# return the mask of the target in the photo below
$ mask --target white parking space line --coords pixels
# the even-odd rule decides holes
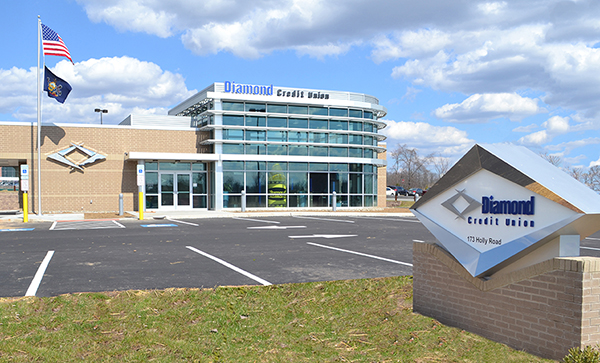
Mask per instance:
[[[48,251],[44,259],[38,269],[27,291],[26,292],[25,296],[34,296],[36,294],[44,274],[55,251]]]
[[[385,258],[354,251],[347,250],[329,246],[319,244],[311,242],[307,242],[307,244],[323,248],[325,248],[342,252],[353,254],[385,261],[403,265],[411,267],[413,266],[412,264],[399,261]]]
[[[358,236],[356,235],[337,235],[319,234],[312,234],[314,235],[309,235],[291,236],[287,236],[292,239],[307,238],[324,238],[328,239],[335,238],[354,237]]]
[[[233,217],[233,219],[245,221],[250,221],[257,222],[268,223],[279,224],[280,222],[278,221],[274,221],[262,220],[246,218],[237,217]]]
[[[267,230],[276,230],[295,229],[302,229],[307,227],[305,226],[258,226],[256,227],[247,227],[247,229]]]
[[[419,240],[413,240],[413,242],[421,243],[425,243],[425,241]]]
[[[346,223],[355,223],[355,221],[347,220],[329,219],[317,217],[299,216],[292,215],[292,217],[297,218],[309,219],[313,219],[323,221],[341,222]]]
[[[600,240],[600,238],[596,238],[588,237],[585,239],[594,240]]]
[[[263,285],[267,286],[268,285],[272,285],[271,283],[259,277],[237,267],[227,262],[191,246],[185,246],[192,251],[202,255],[231,269],[253,280],[258,282]]]
[[[120,228],[127,228],[122,224],[120,223],[115,220],[111,221],[118,226]]]
[[[169,218],[166,218],[166,219],[174,222],[179,223],[195,226],[199,226],[199,224],[197,224],[189,222],[182,221]]]
[[[593,250],[600,251],[600,248],[584,247],[580,247],[580,249],[584,249]]]
[[[371,217],[361,216],[357,216],[354,218],[369,219],[383,220],[392,221],[409,222],[416,223],[420,223],[420,221],[416,220],[407,219],[399,218],[395,218],[391,217],[387,218],[381,217]]]
[[[126,228],[124,225],[114,220],[86,220],[82,221],[55,221],[50,228],[50,230],[74,230],[97,229],[122,228]]]

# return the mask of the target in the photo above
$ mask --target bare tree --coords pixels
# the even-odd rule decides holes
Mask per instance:
[[[600,166],[596,165],[597,166],[590,167],[584,178],[584,182],[588,187],[597,192],[600,192]]]
[[[409,188],[425,181],[423,177],[429,172],[426,168],[430,161],[433,155],[429,155],[422,157],[419,155],[416,149],[407,147],[407,144],[399,145],[395,150],[390,153],[391,158],[393,162],[392,170],[397,174],[399,174],[400,178],[406,180],[406,184]]]
[[[562,158],[556,155],[551,155],[546,152],[540,152],[539,155],[554,166],[559,167],[562,163]]]
[[[433,154],[435,155],[431,158],[431,164],[433,168],[433,169],[437,175],[437,179],[439,180],[450,168],[450,160],[437,154]]]

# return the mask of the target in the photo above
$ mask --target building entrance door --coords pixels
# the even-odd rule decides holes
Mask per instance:
[[[160,172],[160,208],[169,209],[191,209],[191,173],[182,173],[178,172],[174,173],[168,173]]]

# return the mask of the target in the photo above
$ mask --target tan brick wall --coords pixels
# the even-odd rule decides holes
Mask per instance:
[[[378,195],[378,207],[386,208],[386,198],[387,176],[387,167],[378,167],[378,173],[377,177],[378,183],[377,187]],[[387,151],[378,154],[378,159],[387,160]],[[386,143],[380,143],[379,146],[386,147]]]
[[[12,211],[21,209],[19,191],[0,191],[0,211]]]
[[[125,152],[135,151],[142,152],[197,153],[196,142],[197,134],[194,130],[186,131],[137,129],[125,127],[116,127],[42,126],[41,164],[42,172],[42,207],[44,213],[95,211],[118,211],[118,198],[120,193],[124,194],[124,210],[137,210],[136,161],[126,161]],[[0,132],[3,142],[0,143],[0,159],[26,160],[30,169],[30,185],[29,200],[30,210],[37,212],[37,128],[25,123],[23,126],[9,125],[0,125]],[[84,167],[84,171],[74,170],[60,163],[47,159],[47,156],[70,146],[72,142],[83,143],[83,147],[106,155],[106,159]],[[69,155],[73,160],[84,159],[83,155],[79,156],[74,153]]]
[[[510,346],[546,358],[561,360],[571,347],[600,344],[600,259],[591,257],[557,258],[486,281],[471,277],[456,260],[439,247],[431,244],[415,243],[413,247],[413,307],[414,311],[434,318],[445,324],[458,327]]]

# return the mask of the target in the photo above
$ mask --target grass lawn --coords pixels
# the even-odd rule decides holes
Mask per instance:
[[[125,362],[378,362],[551,362],[507,347],[462,330],[445,326],[433,319],[412,313],[412,277],[391,277],[387,278],[266,286],[222,287],[213,289],[170,289],[158,291],[132,291],[76,294],[47,298],[0,299],[0,362],[46,361],[51,362],[90,361]]]

